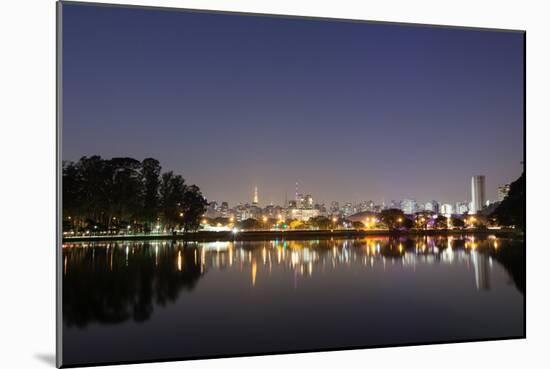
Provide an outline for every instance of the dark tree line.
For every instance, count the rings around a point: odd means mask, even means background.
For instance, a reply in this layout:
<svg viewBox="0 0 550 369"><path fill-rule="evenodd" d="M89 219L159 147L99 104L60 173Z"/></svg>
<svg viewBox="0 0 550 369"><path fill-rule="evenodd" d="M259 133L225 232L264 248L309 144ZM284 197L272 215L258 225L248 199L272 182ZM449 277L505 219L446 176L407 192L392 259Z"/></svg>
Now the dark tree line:
<svg viewBox="0 0 550 369"><path fill-rule="evenodd" d="M515 226L525 231L526 221L526 186L525 173L521 173L523 174L515 181L511 183L509 192L505 199L502 201L494 211L491 216L497 219L499 224L507 226Z"/></svg>
<svg viewBox="0 0 550 369"><path fill-rule="evenodd" d="M196 185L187 185L183 177L170 171L161 174L161 166L158 160L149 157L141 162L132 158L121 158L103 159L99 156L84 156L77 162L63 162L62 195L64 228L77 231L88 230L99 231L103 230L107 231L125 228L147 232L160 226L165 230L196 230L199 226L201 217L206 210L207 202Z"/></svg>

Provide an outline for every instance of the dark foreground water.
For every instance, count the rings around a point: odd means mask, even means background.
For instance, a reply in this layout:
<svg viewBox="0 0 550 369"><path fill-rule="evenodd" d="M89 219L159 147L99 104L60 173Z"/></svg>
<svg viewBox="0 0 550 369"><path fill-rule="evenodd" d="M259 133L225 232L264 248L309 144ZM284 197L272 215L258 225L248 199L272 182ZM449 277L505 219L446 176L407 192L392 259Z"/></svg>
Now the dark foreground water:
<svg viewBox="0 0 550 369"><path fill-rule="evenodd" d="M104 362L154 360L354 347L497 338L520 337L524 335L525 254L523 241L490 237L465 237L371 238L342 240L224 242L177 242L163 241L71 243L63 246L63 365Z"/></svg>

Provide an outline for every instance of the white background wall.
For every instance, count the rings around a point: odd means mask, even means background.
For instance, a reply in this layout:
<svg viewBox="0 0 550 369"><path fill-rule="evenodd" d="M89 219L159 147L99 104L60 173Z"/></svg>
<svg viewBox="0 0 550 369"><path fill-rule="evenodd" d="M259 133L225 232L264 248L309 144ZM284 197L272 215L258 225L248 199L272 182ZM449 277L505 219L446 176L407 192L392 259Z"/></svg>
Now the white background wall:
<svg viewBox="0 0 550 369"><path fill-rule="evenodd" d="M2 1L0 8L0 174L0 364L3 368L26 367L53 367L55 347L54 264L55 256L55 4L53 0ZM544 7L545 1L419 0L354 1L244 0L150 1L119 1L122 3L298 15L517 29L527 29L527 155L528 177L527 340L348 351L317 354L287 355L142 365L135 367L177 368L215 368L221 365L231 368L327 367L360 366L403 366L407 368L456 368L489 366L498 368L543 367L548 360L549 325L548 282L549 243L545 227L550 219L547 214L549 154L546 148L549 135L548 125L550 48L549 32L550 14ZM28 228L24 221L29 214L35 219Z"/></svg>

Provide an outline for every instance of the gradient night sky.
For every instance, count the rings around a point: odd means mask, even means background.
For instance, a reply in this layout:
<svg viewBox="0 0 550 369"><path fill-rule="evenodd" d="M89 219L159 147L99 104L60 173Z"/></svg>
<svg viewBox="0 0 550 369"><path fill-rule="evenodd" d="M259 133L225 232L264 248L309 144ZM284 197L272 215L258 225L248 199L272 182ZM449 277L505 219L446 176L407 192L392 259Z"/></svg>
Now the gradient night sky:
<svg viewBox="0 0 550 369"><path fill-rule="evenodd" d="M158 158L164 169L181 173L189 183L197 183L209 200L250 203L254 185L259 187L260 203L283 203L286 193L291 200L297 178L302 192L312 194L316 202L372 200L376 202L413 198L422 202L432 199L452 203L470 199L470 176L485 174L488 199L496 199L496 186L514 180L521 174L523 155L523 33L501 32L235 15L209 14L68 4L63 7L63 160L77 160L83 155L121 156Z"/></svg>

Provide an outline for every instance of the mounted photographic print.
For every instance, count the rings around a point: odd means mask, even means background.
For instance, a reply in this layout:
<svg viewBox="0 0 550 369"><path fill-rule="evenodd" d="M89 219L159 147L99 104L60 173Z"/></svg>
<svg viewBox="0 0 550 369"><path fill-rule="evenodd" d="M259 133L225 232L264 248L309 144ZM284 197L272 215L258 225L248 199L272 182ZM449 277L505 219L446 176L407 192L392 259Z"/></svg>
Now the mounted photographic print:
<svg viewBox="0 0 550 369"><path fill-rule="evenodd" d="M65 367L475 341L525 337L525 31L519 31L114 5L59 2L58 7L58 342L57 365Z"/></svg>

